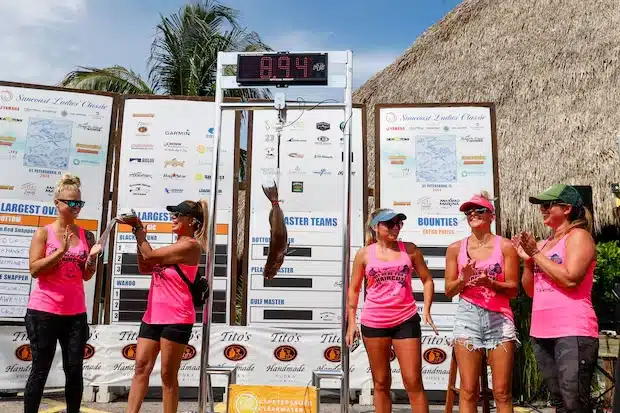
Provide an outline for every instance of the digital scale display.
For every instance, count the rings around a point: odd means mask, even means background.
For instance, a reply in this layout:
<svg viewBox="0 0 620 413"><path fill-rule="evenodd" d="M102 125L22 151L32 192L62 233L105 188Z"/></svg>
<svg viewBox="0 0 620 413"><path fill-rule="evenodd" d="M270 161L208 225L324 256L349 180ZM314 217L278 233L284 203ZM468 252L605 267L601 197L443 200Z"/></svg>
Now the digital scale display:
<svg viewBox="0 0 620 413"><path fill-rule="evenodd" d="M284 86L294 85L323 86L328 85L328 57L327 53L307 54L300 54L279 53L275 54L249 55L238 55L236 80L239 85L246 86L259 86L263 85Z"/></svg>

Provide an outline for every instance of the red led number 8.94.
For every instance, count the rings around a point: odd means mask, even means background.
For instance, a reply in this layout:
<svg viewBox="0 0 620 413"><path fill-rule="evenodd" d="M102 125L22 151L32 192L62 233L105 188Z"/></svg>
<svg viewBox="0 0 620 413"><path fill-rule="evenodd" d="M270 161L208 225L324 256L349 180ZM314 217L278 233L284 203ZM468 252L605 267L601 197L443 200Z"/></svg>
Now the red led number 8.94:
<svg viewBox="0 0 620 413"><path fill-rule="evenodd" d="M261 79L284 78L300 77L305 78L309 76L311 65L311 60L307 57L302 58L296 57L294 67L291 67L291 58L288 56L282 56L278 57L274 68L274 62L275 58L265 56L261 58L260 65L260 75ZM290 75L294 72L295 76ZM276 75L274 75L274 71L276 71Z"/></svg>

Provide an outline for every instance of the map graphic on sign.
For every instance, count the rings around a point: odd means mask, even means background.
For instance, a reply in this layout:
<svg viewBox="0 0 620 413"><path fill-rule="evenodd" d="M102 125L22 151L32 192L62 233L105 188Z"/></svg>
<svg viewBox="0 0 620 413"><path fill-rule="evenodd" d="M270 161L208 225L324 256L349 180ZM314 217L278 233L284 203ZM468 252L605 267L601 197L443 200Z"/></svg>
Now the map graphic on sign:
<svg viewBox="0 0 620 413"><path fill-rule="evenodd" d="M65 120L53 119L30 118L26 138L26 146L24 158L24 166L54 169L67 169L69 164L69 160L71 149L72 130L73 122Z"/></svg>
<svg viewBox="0 0 620 413"><path fill-rule="evenodd" d="M417 182L444 183L457 181L457 169L458 165L457 160L456 137L452 136L417 136L415 149L416 169L416 176Z"/></svg>

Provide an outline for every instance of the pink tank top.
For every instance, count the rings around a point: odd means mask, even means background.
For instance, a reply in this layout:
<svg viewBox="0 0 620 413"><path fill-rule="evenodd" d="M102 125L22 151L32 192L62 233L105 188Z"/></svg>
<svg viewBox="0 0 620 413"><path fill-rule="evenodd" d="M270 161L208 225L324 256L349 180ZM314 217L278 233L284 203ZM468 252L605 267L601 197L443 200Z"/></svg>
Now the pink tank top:
<svg viewBox="0 0 620 413"><path fill-rule="evenodd" d="M79 228L79 242L77 246L70 247L56 266L39 275L36 280L34 289L31 293L28 305L29 309L37 310L59 315L73 315L85 313L86 307L83 275L89 250L84 229ZM47 257L61 247L61 242L57 239L52 223L45 227L47 231L47 237L45 255Z"/></svg>
<svg viewBox="0 0 620 413"><path fill-rule="evenodd" d="M412 263L406 251L405 244L399 241L400 257L393 261L384 261L377 259L375 252L376 244L368 245L368 261L365 267L365 275L367 284L366 295L361 317L361 324L373 328L388 328L396 326L406 321L417 313L417 308L412 289L412 278L413 270Z"/></svg>
<svg viewBox="0 0 620 413"><path fill-rule="evenodd" d="M503 314L511 320L514 320L509 298L488 287L466 285L459 297L475 305L485 309ZM475 274L471 277L472 280L480 276L486 269L488 277L499 282L504 282L504 259L501 247L501 237L496 235L494 238L493 248L490 257L482 261L476 261L475 268ZM468 263L468 252L467 247L469 238L466 238L461 241L460 251L458 257L458 272L460 275L462 268Z"/></svg>
<svg viewBox="0 0 620 413"><path fill-rule="evenodd" d="M196 320L196 315L189 287L177 272L174 266L155 266L153 271L149 293L147 307L146 311L143 317L143 321L148 324L194 324ZM198 269L198 265L194 265L178 264L190 282L194 282Z"/></svg>
<svg viewBox="0 0 620 413"><path fill-rule="evenodd" d="M598 328L598 321L592 304L591 297L596 262L594 260L590 266L584 279L576 288L568 290L560 286L535 264L534 269L534 293L533 297L530 336L538 338L552 338L574 336L599 337ZM547 257L559 264L563 264L566 256L566 240L570 233L561 238L556 245L544 253Z"/></svg>

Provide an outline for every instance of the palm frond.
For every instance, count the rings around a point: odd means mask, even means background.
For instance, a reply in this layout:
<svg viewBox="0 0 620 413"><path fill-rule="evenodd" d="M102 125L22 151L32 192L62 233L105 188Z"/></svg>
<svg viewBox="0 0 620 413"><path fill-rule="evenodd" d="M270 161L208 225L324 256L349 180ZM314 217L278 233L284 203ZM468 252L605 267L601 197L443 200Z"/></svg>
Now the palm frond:
<svg viewBox="0 0 620 413"><path fill-rule="evenodd" d="M237 24L238 12L215 1L204 1L197 4L186 5L176 13L166 17L162 16L157 28L156 37L152 44L150 57L148 63L150 67L149 78L156 89L172 95L214 96L215 92L217 56L219 51L233 52L270 50L255 32L249 32ZM226 92L226 96L237 97L244 99L269 97L270 93L265 90L234 90Z"/></svg>
<svg viewBox="0 0 620 413"><path fill-rule="evenodd" d="M59 86L78 89L112 92L124 94L154 94L154 90L137 74L131 70L121 66L116 65L111 67L103 68L81 67L67 74L63 80L59 83Z"/></svg>

